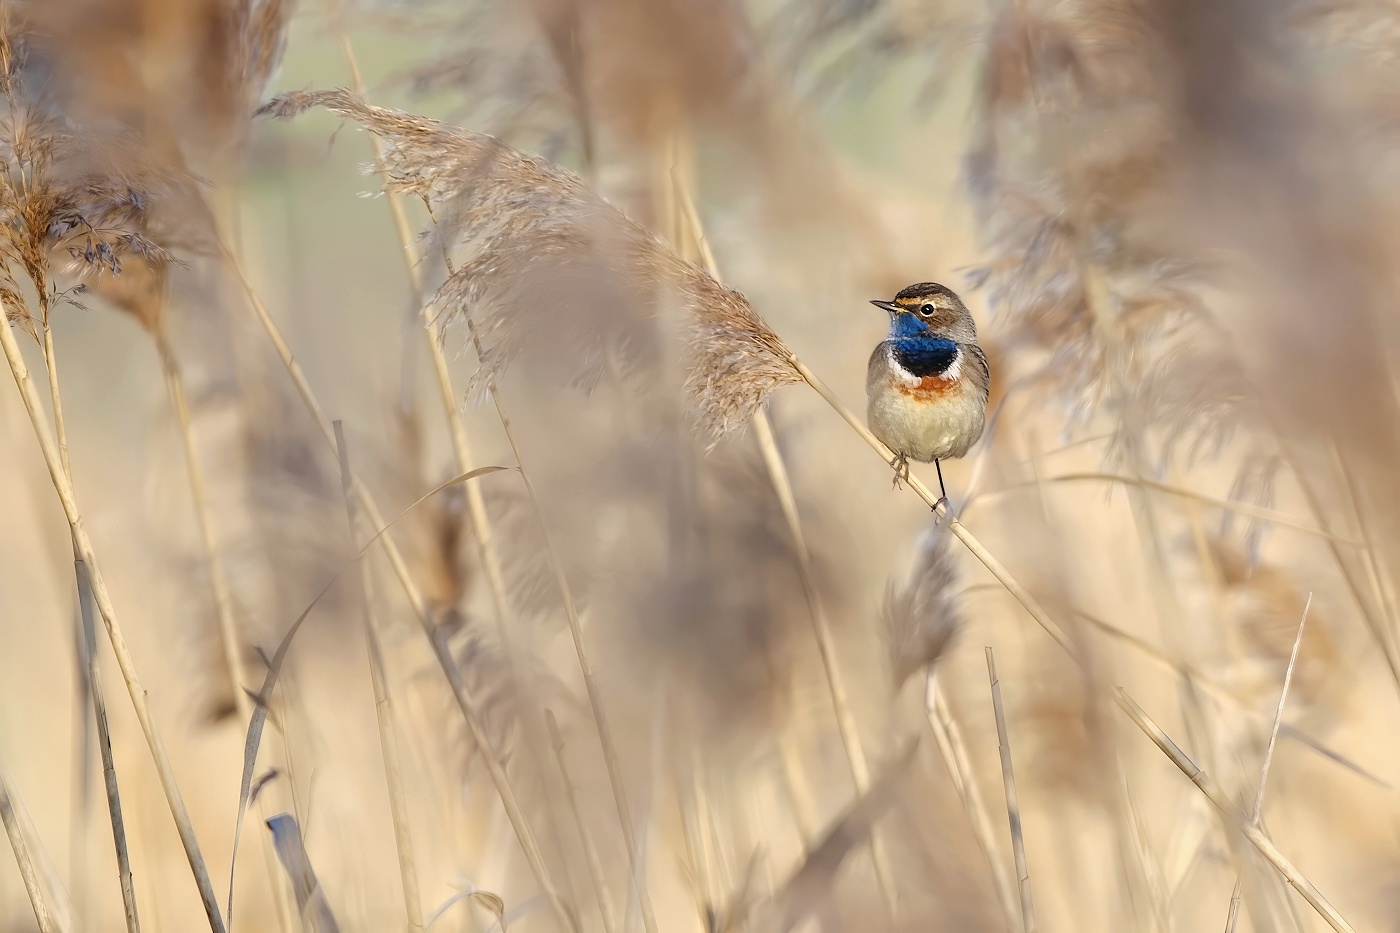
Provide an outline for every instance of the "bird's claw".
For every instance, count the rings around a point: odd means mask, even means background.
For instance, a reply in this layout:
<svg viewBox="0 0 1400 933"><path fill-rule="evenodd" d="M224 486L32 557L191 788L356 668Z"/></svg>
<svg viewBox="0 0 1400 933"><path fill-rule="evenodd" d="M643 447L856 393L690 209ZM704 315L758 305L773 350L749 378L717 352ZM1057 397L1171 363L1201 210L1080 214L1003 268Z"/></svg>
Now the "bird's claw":
<svg viewBox="0 0 1400 933"><path fill-rule="evenodd" d="M933 513L938 517L942 517L939 511L941 505L945 513L951 513L951 507L949 501L945 496L941 496L932 506Z"/></svg>
<svg viewBox="0 0 1400 933"><path fill-rule="evenodd" d="M894 457L890 464L894 470L893 489L899 489L901 480L907 483L910 477L910 469L907 457L901 454Z"/></svg>

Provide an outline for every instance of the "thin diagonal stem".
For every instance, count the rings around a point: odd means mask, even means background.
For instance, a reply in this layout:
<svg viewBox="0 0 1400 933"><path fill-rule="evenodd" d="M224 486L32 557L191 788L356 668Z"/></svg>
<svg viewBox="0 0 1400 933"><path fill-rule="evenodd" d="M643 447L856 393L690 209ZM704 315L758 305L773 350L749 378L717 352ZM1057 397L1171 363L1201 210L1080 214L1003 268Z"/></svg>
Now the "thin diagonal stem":
<svg viewBox="0 0 1400 933"><path fill-rule="evenodd" d="M377 723L400 872L408 933L420 933L424 930L419 883L410 830L406 795L398 751L397 730L387 685L384 661L373 610L373 598L368 572L361 558L356 569L361 584L362 606L361 619L367 647ZM353 494L348 450L340 420L333 423L338 449L344 504L352 546L357 545L359 536L357 511Z"/></svg>
<svg viewBox="0 0 1400 933"><path fill-rule="evenodd" d="M1307 878L1290 863L1259 828L1253 825L1230 799L1228 794L1191 760L1120 687L1114 693L1119 706L1129 717L1208 798L1225 816L1231 827L1239 831L1258 850L1334 929L1342 933L1355 933L1354 929L1335 909Z"/></svg>
<svg viewBox="0 0 1400 933"><path fill-rule="evenodd" d="M642 863L615 740L603 704L603 699L594 675L583 635L581 620L562 560L552 538L539 496L524 462L494 378L488 375L486 382L490 397L524 486L544 542L547 559L559 592L601 747L613 797L625 843L631 876L637 889L644 928L649 933L656 933L656 922L646 877L645 867ZM462 314L475 352L482 365L486 365L486 355L470 311L464 308ZM443 244L443 258L450 275L456 275L456 269Z"/></svg>
<svg viewBox="0 0 1400 933"><path fill-rule="evenodd" d="M459 471L465 473L475 467L469 435L460 414L447 360L439 338L437 325L429 307L414 235L401 195L388 191L386 198L409 280L411 297L419 309L425 343L433 366L434 381ZM500 557L485 504L483 490L476 484L466 484L465 493L472 534L477 545L504 643L515 628L515 614L509 600ZM364 84L352 44L347 33L335 26L355 93L364 96ZM383 164L384 143L378 135L366 134L373 147L377 164Z"/></svg>
<svg viewBox="0 0 1400 933"><path fill-rule="evenodd" d="M376 539L401 586L447 680L474 741L479 750L529 865L563 929L572 931L575 925L552 878L537 842L517 799L504 766L485 732L480 716L442 631L436 624L421 590L413 579L402 553L388 532ZM315 421L332 452L336 449L333 428L300 366L247 276L236 256L224 245L223 254L238 278L250 309L261 325L283 364L304 405ZM371 526L384 529L385 521L367 488L356 476L352 481L353 494Z"/></svg>
<svg viewBox="0 0 1400 933"><path fill-rule="evenodd" d="M560 593L593 718L598 732L613 797L625 841L631 875L637 888L644 928L649 933L657 933L656 922L646 879L645 865L641 863L635 829L613 734L603 706L603 699L594 675L583 636L581 620L558 549L553 543L536 489L525 466L494 380L487 381L491 398L540 527L548 560ZM466 313L465 318L478 359L485 360L483 348L470 316Z"/></svg>
<svg viewBox="0 0 1400 933"><path fill-rule="evenodd" d="M1304 607L1286 670L1282 688L1271 727L1261 768L1260 778L1249 817L1250 826L1260 827L1264 797L1283 714L1302 640L1312 597L1310 593ZM1237 924L1242 892L1242 878L1237 878L1231 897L1225 933L1233 933Z"/></svg>
<svg viewBox="0 0 1400 933"><path fill-rule="evenodd" d="M247 682L231 587L222 558L219 540L209 499L207 483L196 447L187 393L179 364L164 334L157 332L154 337L172 406L177 419L196 519L198 526L226 664L232 685L235 706L243 720L251 713L251 705L245 690Z"/></svg>
<svg viewBox="0 0 1400 933"><path fill-rule="evenodd" d="M858 794L864 794L870 787L870 770L839 662L835 640L815 582L810 551L805 538L790 477L766 411L760 408L753 418L755 433L766 471L781 509L791 539L799 577L837 721L838 730ZM719 274L715 258L688 187L677 179L673 186L678 208L702 265L718 280ZM871 854L878 884L890 910L895 910L895 893L879 836L872 830Z"/></svg>
<svg viewBox="0 0 1400 933"><path fill-rule="evenodd" d="M475 461L469 436L457 405L457 397L436 322L428 303L416 240L401 196L395 192L385 192L409 283L411 299L419 310L421 329L433 370L435 385L459 472L466 473L474 469ZM508 595L502 563L482 489L476 484L467 484L464 491L471 534L475 541L493 605L499 640L511 678L518 680L520 669L514 644L517 617ZM330 8L328 14L338 38L355 93L363 98L365 89L354 47L335 10ZM377 134L367 134L378 167L384 164L384 141ZM543 772L535 741L527 741L525 750L538 772ZM548 809L547 816L557 836L553 809ZM598 891L600 901L609 899L606 891Z"/></svg>
<svg viewBox="0 0 1400 933"><path fill-rule="evenodd" d="M942 690L934 669L930 668L926 674L925 707L928 721L945 766L969 818L976 839L990 868L997 897L1009 925L1013 925L1018 915L1018 900L1014 885L1003 861L992 827L991 819L981 795L961 731L952 715L948 699Z"/></svg>
<svg viewBox="0 0 1400 933"><path fill-rule="evenodd" d="M951 518L947 504L939 502L918 478L910 475L907 486L948 523L949 530L966 546L1060 647L1077 663L1081 660L1077 650L1066 634L1033 597L980 542L955 518ZM1116 688L1115 699L1120 708L1202 791L1230 819L1240 823L1237 810L1227 797L1145 714L1121 688ZM1285 858L1261 831L1244 825L1243 834L1336 930L1351 933L1352 929L1307 879ZM806 383L824 399L849 426L889 464L894 465L894 456L840 400L830 388L798 358L791 356L789 362Z"/></svg>
<svg viewBox="0 0 1400 933"><path fill-rule="evenodd" d="M200 894L207 918L214 933L223 933L224 927L217 901L174 771L152 717L145 689L141 682L99 567L94 549L78 509L72 483L64 466L62 455L43 412L40 399L10 326L0 326L0 342L69 526L77 555L88 567L95 601L101 616L178 831ZM56 376L50 384L57 388Z"/></svg>
<svg viewBox="0 0 1400 933"><path fill-rule="evenodd" d="M17 811L5 774L0 769L0 818L10 842L23 883L41 933L62 933L50 903L49 899L39 879L37 867Z"/></svg>
<svg viewBox="0 0 1400 933"><path fill-rule="evenodd" d="M608 890L602 859L585 821L576 790L570 779L564 756L564 743L556 720L552 712L546 710L544 715L552 749L556 759L558 770L563 778L568 806L581 840L589 873L598 897L599 907L605 933L613 933L617 928L616 919L616 907Z"/></svg>
<svg viewBox="0 0 1400 933"><path fill-rule="evenodd" d="M1025 851L1022 825L999 679L996 670L993 650L989 645L985 650L992 696L1001 765L1014 858L1017 873L1022 923L1024 933L1034 933L1037 928L1034 916L1033 900Z"/></svg>
<svg viewBox="0 0 1400 933"><path fill-rule="evenodd" d="M81 623L81 637L84 642L90 693L104 778L104 789L108 804L124 911L124 917L128 933L139 933L140 926L129 852L111 743L110 728L97 657L90 579L86 565L80 560L75 560L75 568Z"/></svg>

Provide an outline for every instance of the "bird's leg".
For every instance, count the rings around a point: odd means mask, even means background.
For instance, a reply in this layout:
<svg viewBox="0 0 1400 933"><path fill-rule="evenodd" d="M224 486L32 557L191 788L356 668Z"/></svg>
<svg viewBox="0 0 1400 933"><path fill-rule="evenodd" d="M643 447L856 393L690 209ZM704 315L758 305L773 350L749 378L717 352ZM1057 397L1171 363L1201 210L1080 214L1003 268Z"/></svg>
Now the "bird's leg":
<svg viewBox="0 0 1400 933"><path fill-rule="evenodd" d="M899 489L901 480L908 482L910 474L910 469L908 460L906 455L902 454L896 454L891 462L891 465L894 471L893 488Z"/></svg>
<svg viewBox="0 0 1400 933"><path fill-rule="evenodd" d="M933 506L933 511L937 512L939 504L947 506L948 502L946 495L946 490L941 472L941 465L939 460L935 457L934 461L940 485L940 498Z"/></svg>

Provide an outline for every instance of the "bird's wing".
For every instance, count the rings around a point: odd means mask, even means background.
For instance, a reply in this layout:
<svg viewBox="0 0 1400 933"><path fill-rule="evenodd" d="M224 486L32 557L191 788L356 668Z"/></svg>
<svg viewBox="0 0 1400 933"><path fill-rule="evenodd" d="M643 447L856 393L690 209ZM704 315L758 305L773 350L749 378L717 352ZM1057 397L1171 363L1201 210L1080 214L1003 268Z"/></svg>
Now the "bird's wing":
<svg viewBox="0 0 1400 933"><path fill-rule="evenodd" d="M989 398L990 380L990 368L984 352L979 345L974 343L962 346L972 364L970 374L980 393L984 407Z"/></svg>

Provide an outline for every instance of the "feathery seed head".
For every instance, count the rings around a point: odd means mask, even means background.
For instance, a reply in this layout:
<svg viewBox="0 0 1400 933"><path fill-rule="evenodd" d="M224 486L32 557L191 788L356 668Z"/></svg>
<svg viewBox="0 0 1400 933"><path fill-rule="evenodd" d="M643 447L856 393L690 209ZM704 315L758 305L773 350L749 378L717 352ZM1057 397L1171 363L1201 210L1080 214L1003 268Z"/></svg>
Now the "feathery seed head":
<svg viewBox="0 0 1400 933"><path fill-rule="evenodd" d="M936 526L926 532L920 542L914 567L907 581L901 586L890 583L882 609L882 618L887 636L891 668L896 689L902 686L911 676L934 663L963 624L954 593L957 577L956 562L949 548L949 533Z"/></svg>
<svg viewBox="0 0 1400 933"><path fill-rule="evenodd" d="M458 257L458 266L430 301L441 321L466 320L482 347L479 386L496 377L533 340L548 342L572 363L568 381L592 383L606 361L642 357L644 366L653 368L662 356L656 329L658 318L667 312L684 318L686 382L699 426L712 439L747 421L771 391L800 380L790 352L741 295L725 287L594 193L578 176L539 157L518 152L490 136L448 126L437 121L369 105L345 90L283 94L258 111L286 119L317 105L357 121L387 144L382 164L387 189L415 195L428 203L438 225L431 242Z"/></svg>

